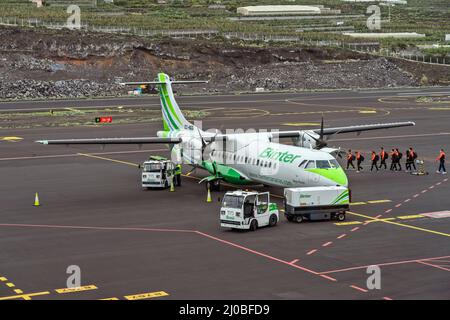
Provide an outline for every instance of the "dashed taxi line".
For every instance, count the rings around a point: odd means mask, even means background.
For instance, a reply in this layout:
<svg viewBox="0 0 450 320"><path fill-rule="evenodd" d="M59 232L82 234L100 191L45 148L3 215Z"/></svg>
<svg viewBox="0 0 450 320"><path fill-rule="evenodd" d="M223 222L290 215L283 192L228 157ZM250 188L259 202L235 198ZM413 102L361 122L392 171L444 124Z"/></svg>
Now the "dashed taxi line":
<svg viewBox="0 0 450 320"><path fill-rule="evenodd" d="M94 290L98 289L98 287L94 285L87 285L85 286L70 288L55 289L55 292L59 294L63 294L70 293L80 292Z"/></svg>
<svg viewBox="0 0 450 320"><path fill-rule="evenodd" d="M350 203L351 206L360 205L377 204L388 203L393 201L391 200L386 199L383 199L379 200L371 200L367 201L355 202Z"/></svg>
<svg viewBox="0 0 450 320"><path fill-rule="evenodd" d="M15 294L16 293L17 295L21 295L23 294L23 290L16 288L15 284L11 282L5 277L0 277L0 281L4 283L8 288L12 288ZM31 300L31 298L27 297L22 298L26 300Z"/></svg>

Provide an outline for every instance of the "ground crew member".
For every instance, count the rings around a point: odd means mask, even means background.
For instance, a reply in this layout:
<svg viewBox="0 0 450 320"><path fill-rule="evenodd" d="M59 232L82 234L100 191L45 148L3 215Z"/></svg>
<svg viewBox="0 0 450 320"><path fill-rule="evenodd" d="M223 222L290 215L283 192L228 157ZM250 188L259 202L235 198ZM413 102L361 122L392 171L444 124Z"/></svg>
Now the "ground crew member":
<svg viewBox="0 0 450 320"><path fill-rule="evenodd" d="M360 151L357 151L356 153L357 167L357 171L358 173L362 170L364 169L362 167L361 164L364 160L365 159L363 155L362 155Z"/></svg>
<svg viewBox="0 0 450 320"><path fill-rule="evenodd" d="M412 166L414 169L415 172L416 170L415 161L417 158L417 154L413 149L411 146L406 152L407 156L406 167L406 171L412 171Z"/></svg>
<svg viewBox="0 0 450 320"><path fill-rule="evenodd" d="M355 170L355 167L353 163L353 162L355 158L351 150L349 148L347 155L347 169L348 171L350 164Z"/></svg>
<svg viewBox="0 0 450 320"><path fill-rule="evenodd" d="M181 164L177 164L179 165L176 165L174 173L175 184L178 186L181 186L181 176L182 172L181 167L182 169Z"/></svg>
<svg viewBox="0 0 450 320"><path fill-rule="evenodd" d="M371 159L372 163L371 166L371 170L372 172L375 167L376 171L380 170L379 169L377 164L378 164L379 157L376 153L375 151L372 151Z"/></svg>
<svg viewBox="0 0 450 320"><path fill-rule="evenodd" d="M400 152L398 148L395 149L395 150L397 154L397 161L398 167L398 171L402 171L401 163L400 162L402 158L403 154Z"/></svg>
<svg viewBox="0 0 450 320"><path fill-rule="evenodd" d="M381 147L380 158L381 160L379 169L380 167L380 170L383 165L386 171L387 168L386 161L388 158L389 157L387 152L385 151L383 147Z"/></svg>
<svg viewBox="0 0 450 320"><path fill-rule="evenodd" d="M392 171L397 170L397 161L398 157L397 153L395 149L392 149L390 154L391 158L391 163L390 170Z"/></svg>
<svg viewBox="0 0 450 320"><path fill-rule="evenodd" d="M438 173L447 174L445 166L445 157L446 155L443 149L440 149L440 153L436 160L439 161L439 168L436 172Z"/></svg>

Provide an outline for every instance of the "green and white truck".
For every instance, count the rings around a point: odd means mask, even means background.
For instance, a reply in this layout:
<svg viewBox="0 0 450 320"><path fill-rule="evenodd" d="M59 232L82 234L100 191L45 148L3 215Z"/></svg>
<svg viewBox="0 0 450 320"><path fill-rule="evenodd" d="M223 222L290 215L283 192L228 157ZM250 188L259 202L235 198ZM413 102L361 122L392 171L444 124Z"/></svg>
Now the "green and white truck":
<svg viewBox="0 0 450 320"><path fill-rule="evenodd" d="M349 208L351 197L351 193L348 188L340 186L327 186L325 187L310 187L288 188L284 189L285 205L285 215L288 221L296 222L299 223L305 220L323 220L336 219L339 221L344 221L346 217L346 212Z"/></svg>
<svg viewBox="0 0 450 320"><path fill-rule="evenodd" d="M268 226L275 226L279 220L279 214L277 205L270 202L270 192L257 193L259 192L236 190L238 191L231 191L226 193L223 199L220 211L220 223L221 227L235 229L244 229L254 231L259 227Z"/></svg>

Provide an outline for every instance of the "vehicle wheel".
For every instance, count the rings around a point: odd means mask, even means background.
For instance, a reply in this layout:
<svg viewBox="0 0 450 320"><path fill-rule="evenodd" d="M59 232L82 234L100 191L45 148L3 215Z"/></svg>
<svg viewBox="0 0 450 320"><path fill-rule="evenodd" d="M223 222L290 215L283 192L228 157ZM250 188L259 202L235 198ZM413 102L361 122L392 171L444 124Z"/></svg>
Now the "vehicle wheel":
<svg viewBox="0 0 450 320"><path fill-rule="evenodd" d="M277 216L274 214L272 214L269 219L269 226L272 227L276 225L278 221Z"/></svg>
<svg viewBox="0 0 450 320"><path fill-rule="evenodd" d="M345 221L346 217L345 213L339 213L336 217L338 221Z"/></svg>
<svg viewBox="0 0 450 320"><path fill-rule="evenodd" d="M250 231L256 231L258 227L258 223L257 223L256 219L253 219L251 222L250 227Z"/></svg>
<svg viewBox="0 0 450 320"><path fill-rule="evenodd" d="M303 217L302 215L298 215L294 217L294 221L298 223L301 223L303 221Z"/></svg>

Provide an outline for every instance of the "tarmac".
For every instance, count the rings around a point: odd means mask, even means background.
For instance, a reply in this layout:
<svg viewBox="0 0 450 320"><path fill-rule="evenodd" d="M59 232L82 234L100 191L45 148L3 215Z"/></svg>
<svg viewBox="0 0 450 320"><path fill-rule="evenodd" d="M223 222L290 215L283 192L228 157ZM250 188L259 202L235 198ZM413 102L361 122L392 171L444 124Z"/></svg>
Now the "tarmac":
<svg viewBox="0 0 450 320"><path fill-rule="evenodd" d="M199 169L182 179L182 185L173 192L168 190L144 191L140 185L140 172L137 166L150 155L167 155L167 145L108 146L104 149L94 146L43 146L33 141L45 139L152 136L162 127L162 123L70 127L0 130L0 300L77 299L112 299L129 300L152 299L395 299L450 299L450 186L448 176L436 174L436 158L441 147L450 151L450 103L416 102L420 96L450 96L449 88L401 89L209 96L180 96L177 100L182 109L206 110L211 113L203 122L203 129L272 129L289 130L318 128L323 113L326 127L414 120L417 126L353 134L336 135L330 139L329 145L367 153L364 171L348 171L353 200L346 222L329 221L290 223L282 216L276 227L259 229L255 232L238 232L219 228L219 197L233 186L224 186L222 192L213 192L213 203L206 203L206 188L197 181L206 173ZM0 112L102 107L137 106L159 107L158 97L124 98L13 102L0 102ZM412 145L425 162L428 175L416 176L403 172L370 172L368 162L370 150L379 151L380 146L390 149L397 146L402 152ZM81 267L81 288L70 290L66 289L67 268L73 265ZM381 269L381 289L368 289L367 282L370 276L367 267L376 265ZM273 199L281 205L283 189L269 188ZM41 206L32 206L37 191ZM261 186L254 186L255 190L266 190ZM191 168L182 168L186 174Z"/></svg>

